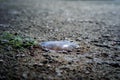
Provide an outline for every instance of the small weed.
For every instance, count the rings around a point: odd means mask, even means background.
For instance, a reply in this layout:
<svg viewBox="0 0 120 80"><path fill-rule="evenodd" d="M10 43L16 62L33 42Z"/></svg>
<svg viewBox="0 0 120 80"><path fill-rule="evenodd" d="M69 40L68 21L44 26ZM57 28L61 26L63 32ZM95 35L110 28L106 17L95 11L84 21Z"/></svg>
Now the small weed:
<svg viewBox="0 0 120 80"><path fill-rule="evenodd" d="M4 46L11 46L13 48L26 48L32 46L37 45L37 41L35 39L28 37L23 37L17 34L7 33L9 32L5 32L1 34L0 37L0 44Z"/></svg>

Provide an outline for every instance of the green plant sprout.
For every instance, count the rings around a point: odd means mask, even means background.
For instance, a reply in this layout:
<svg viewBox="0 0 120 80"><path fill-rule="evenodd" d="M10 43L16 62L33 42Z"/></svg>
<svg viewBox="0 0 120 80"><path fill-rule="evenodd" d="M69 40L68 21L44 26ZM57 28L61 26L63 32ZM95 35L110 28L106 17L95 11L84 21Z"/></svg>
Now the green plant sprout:
<svg viewBox="0 0 120 80"><path fill-rule="evenodd" d="M21 36L17 34L7 33L9 32L5 32L1 34L0 37L0 44L4 46L11 46L13 48L24 48L32 46L37 45L37 41L35 39L28 37L24 37L24 38Z"/></svg>

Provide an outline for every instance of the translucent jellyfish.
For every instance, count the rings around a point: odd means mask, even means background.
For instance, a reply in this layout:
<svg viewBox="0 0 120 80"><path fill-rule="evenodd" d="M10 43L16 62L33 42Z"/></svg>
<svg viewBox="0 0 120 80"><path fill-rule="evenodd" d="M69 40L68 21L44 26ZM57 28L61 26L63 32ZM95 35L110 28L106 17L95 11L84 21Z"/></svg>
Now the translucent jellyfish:
<svg viewBox="0 0 120 80"><path fill-rule="evenodd" d="M40 47L41 46L43 50L49 51L62 52L67 52L72 51L77 48L79 47L79 45L73 42L67 41L47 41L49 42L44 42L40 43Z"/></svg>

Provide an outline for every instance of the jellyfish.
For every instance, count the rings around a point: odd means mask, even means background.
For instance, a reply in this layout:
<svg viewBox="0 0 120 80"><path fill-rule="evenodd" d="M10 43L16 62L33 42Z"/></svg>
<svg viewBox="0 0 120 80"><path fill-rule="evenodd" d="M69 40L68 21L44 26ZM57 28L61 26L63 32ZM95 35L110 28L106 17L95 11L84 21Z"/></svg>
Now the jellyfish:
<svg viewBox="0 0 120 80"><path fill-rule="evenodd" d="M69 52L70 50L70 52L79 47L79 45L73 42L68 41L64 40L65 41L53 41L41 42L40 45L43 50L49 51L62 52Z"/></svg>

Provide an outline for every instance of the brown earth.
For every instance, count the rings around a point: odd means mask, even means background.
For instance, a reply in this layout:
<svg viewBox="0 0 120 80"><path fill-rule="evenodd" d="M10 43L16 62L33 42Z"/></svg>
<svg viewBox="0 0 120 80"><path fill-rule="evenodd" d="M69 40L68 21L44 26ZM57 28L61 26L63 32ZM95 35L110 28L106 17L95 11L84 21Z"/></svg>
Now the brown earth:
<svg viewBox="0 0 120 80"><path fill-rule="evenodd" d="M0 0L0 33L7 31L12 33L16 33L31 37L36 38L38 42L54 40L69 40L78 43L81 47L72 52L65 53L49 52L44 51L38 47L34 47L29 49L21 50L11 49L13 50L6 50L0 44L0 80L120 80L120 23L120 8L119 1L90 1L70 0Z"/></svg>

